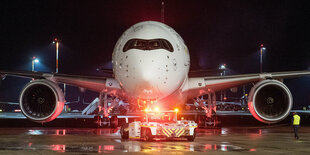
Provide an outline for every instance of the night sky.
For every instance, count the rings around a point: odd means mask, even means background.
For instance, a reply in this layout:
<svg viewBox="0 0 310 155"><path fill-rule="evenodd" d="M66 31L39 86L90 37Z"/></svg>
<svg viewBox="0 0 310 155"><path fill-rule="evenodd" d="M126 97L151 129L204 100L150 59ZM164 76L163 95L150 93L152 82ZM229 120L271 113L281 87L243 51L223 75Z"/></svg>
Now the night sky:
<svg viewBox="0 0 310 155"><path fill-rule="evenodd" d="M259 46L262 42L267 48L263 60L265 72L301 70L307 70L310 65L310 1L306 0L230 0L203 0L199 1L171 0L165 0L165 23L175 29L185 41L189 49L191 58L191 70L218 68L220 63L225 63L229 69L227 74L238 74L259 72ZM60 52L59 72L68 74L101 75L96 69L100 67L111 68L111 59L114 46L120 35L132 25L138 22L148 20L161 21L161 0L102 0L98 1L60 0L26 0L9 0L0 2L0 45L1 49L0 70L31 70L31 57L36 55L41 61L36 67L37 71L51 72L55 71L55 47L51 43L54 37L61 39ZM310 77L287 80L286 83L292 91L296 105L308 105L310 101ZM0 88L0 100L16 100L18 95L12 96L16 91L21 89L26 81L8 77ZM6 96L11 93L11 97Z"/></svg>

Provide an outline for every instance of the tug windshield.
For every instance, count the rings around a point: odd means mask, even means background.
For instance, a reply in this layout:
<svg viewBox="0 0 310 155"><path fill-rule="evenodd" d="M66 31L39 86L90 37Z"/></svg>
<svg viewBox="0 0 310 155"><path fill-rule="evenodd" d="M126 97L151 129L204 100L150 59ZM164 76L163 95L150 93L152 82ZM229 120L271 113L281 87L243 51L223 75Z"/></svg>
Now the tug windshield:
<svg viewBox="0 0 310 155"><path fill-rule="evenodd" d="M150 113L146 114L148 115L148 121L151 122L157 122L161 123L170 122L175 122L177 120L176 115L176 113L172 112L164 112L160 113Z"/></svg>

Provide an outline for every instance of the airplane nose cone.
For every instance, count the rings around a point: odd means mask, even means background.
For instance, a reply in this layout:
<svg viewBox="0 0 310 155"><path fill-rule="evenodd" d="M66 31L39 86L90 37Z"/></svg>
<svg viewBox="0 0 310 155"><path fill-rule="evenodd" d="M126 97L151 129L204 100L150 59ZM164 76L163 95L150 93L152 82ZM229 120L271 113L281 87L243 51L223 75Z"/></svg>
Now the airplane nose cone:
<svg viewBox="0 0 310 155"><path fill-rule="evenodd" d="M151 83L155 81L156 73L155 71L151 71L151 69L148 69L147 67L145 68L144 68L140 70L140 74L141 80Z"/></svg>
<svg viewBox="0 0 310 155"><path fill-rule="evenodd" d="M141 64L139 68L136 72L135 76L138 81L136 90L141 96L142 97L152 96L154 97L159 95L158 84L160 78L157 78L161 75L160 74L157 70L156 72L155 68L153 64L145 62L142 66Z"/></svg>
<svg viewBox="0 0 310 155"><path fill-rule="evenodd" d="M144 50L131 50L125 53L119 60L116 66L114 66L116 78L120 81L122 87L126 92L126 93L135 98L152 99L161 99L166 97L176 91L181 85L184 80L182 72L177 70L174 66L175 58L168 52L164 50L159 49L157 50L146 51Z"/></svg>

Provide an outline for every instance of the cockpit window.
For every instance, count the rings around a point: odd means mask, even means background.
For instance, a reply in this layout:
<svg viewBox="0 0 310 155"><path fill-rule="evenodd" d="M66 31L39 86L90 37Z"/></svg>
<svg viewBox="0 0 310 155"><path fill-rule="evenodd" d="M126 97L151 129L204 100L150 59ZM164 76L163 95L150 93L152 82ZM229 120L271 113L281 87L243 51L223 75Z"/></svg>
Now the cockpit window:
<svg viewBox="0 0 310 155"><path fill-rule="evenodd" d="M139 39L130 39L125 45L123 49L123 52L125 52L131 49L149 50L162 49L164 49L168 51L173 52L174 50L172 45L168 40L164 39L153 39L149 40Z"/></svg>

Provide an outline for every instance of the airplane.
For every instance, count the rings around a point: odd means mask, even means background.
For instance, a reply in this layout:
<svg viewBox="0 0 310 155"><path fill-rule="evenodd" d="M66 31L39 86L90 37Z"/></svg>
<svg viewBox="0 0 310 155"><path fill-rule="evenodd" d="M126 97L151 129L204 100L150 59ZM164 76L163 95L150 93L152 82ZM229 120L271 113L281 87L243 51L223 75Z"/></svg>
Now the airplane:
<svg viewBox="0 0 310 155"><path fill-rule="evenodd" d="M215 92L226 89L249 83L255 83L250 92L248 102L248 106L251 113L257 120L267 124L276 123L286 118L289 114L293 104L293 99L290 91L286 85L282 82L284 78L289 78L310 75L310 71L297 71L249 74L224 76L205 76L189 77L190 61L190 56L189 51L184 41L178 33L172 28L164 23L153 21L144 21L136 24L127 29L121 36L116 44L112 55L113 73L114 77L82 76L53 73L48 73L17 71L0 71L1 78L3 79L7 76L11 76L31 78L33 80L24 86L20 94L19 102L22 113L29 119L33 121L42 123L54 120L63 110L65 99L62 91L58 84L63 83L91 90L100 93L100 103L103 103L102 109L104 118L108 117L111 110L121 100L125 100L134 106L148 106L154 104L171 105L184 104L189 99L195 99L198 103L203 103L199 96L208 95L208 107L203 104L199 104L205 109L206 114L210 115L210 111L215 110L216 106L209 106L216 103L215 96ZM115 97L111 105L107 106L107 94Z"/></svg>

